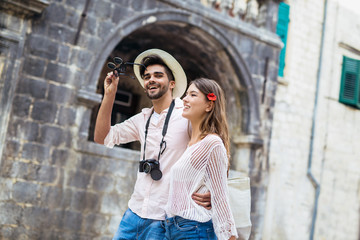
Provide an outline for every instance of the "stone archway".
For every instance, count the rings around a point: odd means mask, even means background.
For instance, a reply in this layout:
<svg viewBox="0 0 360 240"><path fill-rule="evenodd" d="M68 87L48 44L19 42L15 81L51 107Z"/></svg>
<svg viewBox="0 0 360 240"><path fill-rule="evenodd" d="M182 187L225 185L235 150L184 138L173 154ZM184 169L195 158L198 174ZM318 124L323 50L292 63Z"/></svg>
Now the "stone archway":
<svg viewBox="0 0 360 240"><path fill-rule="evenodd" d="M259 105L255 87L246 64L237 49L221 30L214 24L209 22L201 16L192 13L173 10L167 11L149 11L120 24L118 26L108 38L104 40L104 45L93 65L86 91L95 91L98 81L98 77L102 71L103 67L100 63L105 63L112 52L116 51L122 54L126 59L133 60L141 52L146 49L155 47L163 49L171 53L177 58L184 68L188 75L188 79L201 76L217 79L224 89L228 100L229 123L232 131L237 137L244 136L253 136L255 143L260 137L260 126Z"/></svg>

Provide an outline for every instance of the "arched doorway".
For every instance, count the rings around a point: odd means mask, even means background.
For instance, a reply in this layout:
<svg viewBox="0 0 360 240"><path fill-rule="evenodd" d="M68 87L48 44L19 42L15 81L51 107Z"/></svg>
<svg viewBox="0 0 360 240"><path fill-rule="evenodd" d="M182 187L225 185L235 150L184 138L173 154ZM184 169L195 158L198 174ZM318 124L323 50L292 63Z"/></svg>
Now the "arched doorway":
<svg viewBox="0 0 360 240"><path fill-rule="evenodd" d="M97 92L103 94L103 81L107 72L111 70L106 67L107 61L112 61L113 56L119 56L125 61L133 61L139 53L147 49L154 48L160 48L172 54L180 63L183 67L187 75L188 82L198 77L205 77L213 79L219 82L224 89L226 93L228 104L228 116L232 126L232 130L235 130L242 118L239 97L237 93L244 91L244 87L239 84L240 80L233 69L232 63L227 54L223 46L208 34L201 30L188 24L167 21L158 23L150 24L138 29L121 40L111 53L104 63L97 85ZM121 76L119 87L119 96L122 92L123 98L128 92L132 101L127 107L115 104L114 111L119 112L122 117L116 118L121 121L139 112L142 108L151 106L150 102L147 98L137 80L130 77L134 75L131 66L126 73L130 76ZM112 115L116 117L116 112ZM93 117L97 115L94 112Z"/></svg>
<svg viewBox="0 0 360 240"><path fill-rule="evenodd" d="M182 65L187 75L189 81L197 77L206 77L214 79L223 87L227 100L227 110L231 136L238 139L244 136L249 136L256 140L260 135L260 125L258 95L247 66L232 41L213 24L203 19L199 20L200 16L189 17L189 13L173 11L166 12L156 12L144 14L119 25L108 38L104 40L103 51L99 53L96 63L92 69L88 90L95 89L100 93L105 75L109 70L105 64L117 55L127 61L133 61L139 53L150 48L160 48L172 54ZM143 108L151 105L137 81L129 77L125 77L119 87L126 93L131 93L138 102L131 108L133 115ZM98 106L93 109L92 120L89 128L91 132L94 125ZM139 145L135 146L127 146L133 149L139 149ZM128 74L133 75L132 68L130 68Z"/></svg>

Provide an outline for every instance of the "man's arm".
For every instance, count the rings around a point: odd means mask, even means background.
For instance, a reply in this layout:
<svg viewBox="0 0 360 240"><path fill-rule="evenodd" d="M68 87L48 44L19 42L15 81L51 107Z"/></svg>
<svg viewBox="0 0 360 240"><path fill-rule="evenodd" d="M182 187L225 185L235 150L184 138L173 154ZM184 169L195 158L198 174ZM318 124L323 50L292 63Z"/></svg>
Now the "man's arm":
<svg viewBox="0 0 360 240"><path fill-rule="evenodd" d="M95 142L100 144L104 144L104 140L108 133L109 133L111 126L111 114L114 102L118 84L119 78L114 76L113 72L109 72L111 73L108 73L104 81L104 97L101 104L97 117L96 122L94 134L94 140Z"/></svg>
<svg viewBox="0 0 360 240"><path fill-rule="evenodd" d="M207 209L210 210L211 208L211 196L210 192L208 192L203 194L197 193L193 193L192 198L198 205L202 206Z"/></svg>

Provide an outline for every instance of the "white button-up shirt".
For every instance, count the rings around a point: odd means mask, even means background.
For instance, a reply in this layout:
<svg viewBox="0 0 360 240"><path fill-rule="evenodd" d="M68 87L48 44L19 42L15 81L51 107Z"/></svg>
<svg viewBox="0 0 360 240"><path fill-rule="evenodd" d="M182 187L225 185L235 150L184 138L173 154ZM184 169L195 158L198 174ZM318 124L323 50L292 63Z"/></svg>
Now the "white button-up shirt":
<svg viewBox="0 0 360 240"><path fill-rule="evenodd" d="M160 169L163 173L162 178L158 181L153 180L150 175L143 172L138 172L133 194L130 199L128 205L130 209L140 217L158 220L165 220L165 207L168 201L170 177L170 169L182 155L186 148L190 138L188 120L182 117L183 102L179 98L175 98L175 106L171 115L164 141L166 141L166 149L160 157ZM153 108L144 108L142 112L121 123L112 126L104 141L104 145L111 148L116 144L121 144L139 140L141 144L141 159L142 161L145 136L145 129L146 123L152 112ZM168 110L167 108L159 114L158 122L152 117L150 121L146 142L146 148L145 159L158 159L160 144L162 137L162 130Z"/></svg>

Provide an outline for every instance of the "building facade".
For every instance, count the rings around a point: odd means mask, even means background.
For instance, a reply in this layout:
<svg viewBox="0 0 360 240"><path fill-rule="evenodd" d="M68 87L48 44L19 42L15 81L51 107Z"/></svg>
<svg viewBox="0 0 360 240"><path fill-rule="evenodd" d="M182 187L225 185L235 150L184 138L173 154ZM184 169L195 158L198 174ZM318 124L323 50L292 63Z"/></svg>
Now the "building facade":
<svg viewBox="0 0 360 240"><path fill-rule="evenodd" d="M265 220L265 211L269 174L269 151L275 94L277 83L279 52L283 45L276 33L277 14L279 2L274 0L209 1L205 0L123 0L119 1L101 0L96 1L88 0L2 0L0 4L1 21L0 36L0 90L1 94L0 111L0 239L110 239L117 227L132 191L140 157L138 144L132 143L111 150L93 142L93 132L97 111L102 98L103 79L108 71L107 63L117 56L126 61L133 61L139 53L149 48L161 48L175 56L184 68L189 80L202 76L217 80L226 92L232 143L232 173L250 176L252 196L252 239L262 239ZM121 121L133 115L150 104L129 68L121 80L113 113L113 120Z"/></svg>
<svg viewBox="0 0 360 240"><path fill-rule="evenodd" d="M284 74L279 80L277 91L269 157L269 178L263 239L323 239L330 240L351 239L356 240L360 239L360 151L359 147L360 123L360 111L359 106L360 90L359 85L360 77L360 2L335 0L315 1L301 1L291 0L285 2L290 8L286 47ZM355 101L344 101L343 94Z"/></svg>

